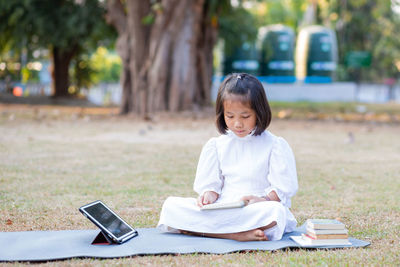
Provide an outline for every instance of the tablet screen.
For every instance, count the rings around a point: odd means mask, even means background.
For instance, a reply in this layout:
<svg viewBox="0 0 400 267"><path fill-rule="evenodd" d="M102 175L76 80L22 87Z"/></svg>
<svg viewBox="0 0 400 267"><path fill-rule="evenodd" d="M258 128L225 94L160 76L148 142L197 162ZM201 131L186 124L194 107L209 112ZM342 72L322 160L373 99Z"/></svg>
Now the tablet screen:
<svg viewBox="0 0 400 267"><path fill-rule="evenodd" d="M128 233L132 231L132 229L106 208L100 203L98 203L91 206L85 208L86 211L96 220L106 228L118 238L123 236Z"/></svg>

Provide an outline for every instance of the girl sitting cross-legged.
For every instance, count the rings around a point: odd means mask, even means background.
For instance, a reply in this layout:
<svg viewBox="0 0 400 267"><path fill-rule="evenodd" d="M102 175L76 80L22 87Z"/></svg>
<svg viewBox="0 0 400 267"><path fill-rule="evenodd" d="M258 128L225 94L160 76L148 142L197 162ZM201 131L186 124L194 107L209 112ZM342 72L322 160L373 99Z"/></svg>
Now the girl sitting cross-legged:
<svg viewBox="0 0 400 267"><path fill-rule="evenodd" d="M294 230L297 223L295 218L289 209L291 205L291 199L296 193L298 186L294 155L289 145L283 138L275 136L267 130L271 120L271 111L262 84L252 75L242 73L229 75L222 83L219 89L216 105L216 123L221 136L209 140L203 147L198 164L194 185L194 189L199 195L197 199L193 198L171 197L167 198L163 205L158 226L162 231L211 237L232 239L240 241L256 241L277 240L281 239L283 234ZM242 208L211 210L201 210L200 207L216 202L224 203L243 200L248 204Z"/></svg>

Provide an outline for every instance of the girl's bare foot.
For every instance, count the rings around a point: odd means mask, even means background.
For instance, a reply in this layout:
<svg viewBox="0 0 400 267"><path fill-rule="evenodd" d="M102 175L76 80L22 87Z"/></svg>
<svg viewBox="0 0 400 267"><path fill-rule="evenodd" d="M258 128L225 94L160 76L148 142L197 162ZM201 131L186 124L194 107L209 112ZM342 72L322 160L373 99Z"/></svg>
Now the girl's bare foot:
<svg viewBox="0 0 400 267"><path fill-rule="evenodd" d="M239 241L267 241L268 239L265 235L263 230L259 229L255 229L253 230L247 231L245 232L233 233L231 239Z"/></svg>
<svg viewBox="0 0 400 267"><path fill-rule="evenodd" d="M195 236L210 237L218 238L231 239L238 241L266 241L269 239L264 235L264 230L274 227L276 224L275 220L273 222L266 226L256 229L254 229L247 231L235 233L220 234L208 233L204 233L194 232L183 230L178 230L183 234Z"/></svg>
<svg viewBox="0 0 400 267"><path fill-rule="evenodd" d="M264 231L260 229L254 229L249 231L234 233L220 234L204 233L200 233L181 230L179 231L183 234L195 236L211 237L215 238L219 238L230 239L238 241L266 241L269 239L264 235Z"/></svg>

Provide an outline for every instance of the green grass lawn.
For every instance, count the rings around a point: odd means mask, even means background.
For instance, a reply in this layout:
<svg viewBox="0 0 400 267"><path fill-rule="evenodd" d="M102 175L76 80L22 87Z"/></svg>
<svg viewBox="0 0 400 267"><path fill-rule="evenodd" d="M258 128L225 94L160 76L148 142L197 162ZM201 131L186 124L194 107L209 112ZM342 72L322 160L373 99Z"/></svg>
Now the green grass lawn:
<svg viewBox="0 0 400 267"><path fill-rule="evenodd" d="M271 108L275 111L274 116L279 118L290 119L327 120L343 122L361 122L368 121L372 122L395 123L400 123L400 105L395 103L375 104L366 103L332 102L308 102L271 102Z"/></svg>
<svg viewBox="0 0 400 267"><path fill-rule="evenodd" d="M112 116L76 115L54 116L54 111L46 111L42 117L29 108L14 115L3 110L0 116L0 231L60 230L73 229L96 229L93 225L78 212L78 207L100 198L136 228L156 226L163 201L169 196L195 196L192 186L198 159L202 145L211 137L217 135L211 115L196 116L159 114L152 122L145 122L133 117L123 118ZM291 145L296 157L300 189L292 201L292 210L301 225L307 218L338 218L348 226L350 236L371 242L371 246L363 249L307 250L301 249L216 255L200 254L173 256L149 256L106 260L76 259L46 263L42 265L85 266L99 265L162 266L259 266L267 265L322 266L366 266L400 265L400 125L391 123L322 121L318 120L284 120L274 119L270 127L270 131L285 138ZM272 105L274 109L294 107L279 107Z"/></svg>

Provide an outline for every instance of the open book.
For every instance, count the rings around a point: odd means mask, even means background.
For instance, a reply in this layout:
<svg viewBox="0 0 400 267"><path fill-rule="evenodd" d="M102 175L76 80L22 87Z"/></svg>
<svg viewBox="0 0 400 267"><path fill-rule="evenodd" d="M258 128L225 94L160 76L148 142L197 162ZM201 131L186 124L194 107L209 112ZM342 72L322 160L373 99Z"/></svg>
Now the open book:
<svg viewBox="0 0 400 267"><path fill-rule="evenodd" d="M209 210L224 209L241 208L245 206L246 204L246 202L242 200L240 201L231 202L225 203L214 203L206 205L205 205L199 209L203 210Z"/></svg>

